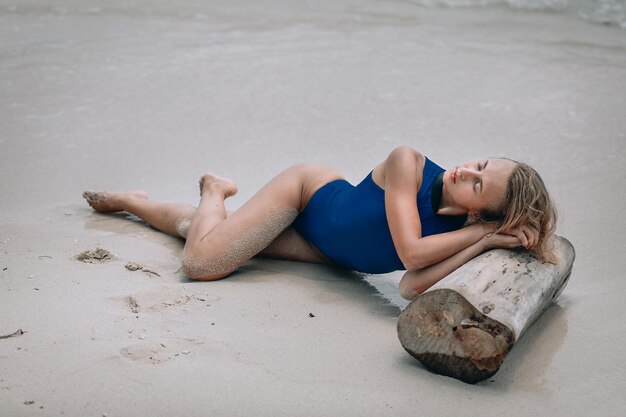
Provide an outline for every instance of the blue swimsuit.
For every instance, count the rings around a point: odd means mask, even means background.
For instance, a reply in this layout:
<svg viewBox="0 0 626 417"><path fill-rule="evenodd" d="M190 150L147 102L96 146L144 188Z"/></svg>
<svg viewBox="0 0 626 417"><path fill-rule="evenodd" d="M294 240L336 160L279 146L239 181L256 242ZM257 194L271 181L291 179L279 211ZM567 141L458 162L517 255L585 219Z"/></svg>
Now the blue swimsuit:
<svg viewBox="0 0 626 417"><path fill-rule="evenodd" d="M308 241L325 255L337 264L348 269L375 274L405 269L394 247L385 212L384 190L374 183L371 173L356 187L344 180L336 180L325 185L319 189L293 223L293 227ZM422 183L417 196L417 206L421 222L422 236L426 236L456 230L462 227L468 216L447 216L437 215L432 209L431 194L435 180L445 170L426 158L423 172Z"/></svg>

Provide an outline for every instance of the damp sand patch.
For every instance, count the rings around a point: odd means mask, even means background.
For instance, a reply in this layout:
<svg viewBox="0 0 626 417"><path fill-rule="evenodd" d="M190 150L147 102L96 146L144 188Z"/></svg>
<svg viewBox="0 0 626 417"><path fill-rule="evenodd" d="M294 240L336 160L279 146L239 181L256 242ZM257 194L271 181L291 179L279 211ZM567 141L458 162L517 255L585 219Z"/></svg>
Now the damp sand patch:
<svg viewBox="0 0 626 417"><path fill-rule="evenodd" d="M114 256L110 252L105 249L99 248L94 249L96 250L88 250L80 253L75 256L75 259L82 262L94 264L99 263L103 263L112 260Z"/></svg>

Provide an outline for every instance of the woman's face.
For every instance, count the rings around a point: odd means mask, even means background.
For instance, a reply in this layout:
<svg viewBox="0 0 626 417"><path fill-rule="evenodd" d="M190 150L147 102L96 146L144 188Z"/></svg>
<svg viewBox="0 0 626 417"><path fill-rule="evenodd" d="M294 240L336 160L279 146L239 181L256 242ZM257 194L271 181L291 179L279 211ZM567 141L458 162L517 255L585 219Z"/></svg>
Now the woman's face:
<svg viewBox="0 0 626 417"><path fill-rule="evenodd" d="M473 214L486 207L497 208L504 199L509 176L515 166L515 162L504 159L483 159L469 161L461 165L446 171L443 178L443 191L448 199L448 205Z"/></svg>

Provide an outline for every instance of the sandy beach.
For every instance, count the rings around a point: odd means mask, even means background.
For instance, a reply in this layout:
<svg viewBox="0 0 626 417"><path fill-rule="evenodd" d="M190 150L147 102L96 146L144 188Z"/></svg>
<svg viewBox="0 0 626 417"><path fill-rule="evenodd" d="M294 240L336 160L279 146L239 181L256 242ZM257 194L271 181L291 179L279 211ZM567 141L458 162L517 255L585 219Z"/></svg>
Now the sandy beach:
<svg viewBox="0 0 626 417"><path fill-rule="evenodd" d="M626 149L626 29L580 19L572 12L519 10L503 6L464 8L424 7L408 1L353 0L304 2L292 1L131 1L0 1L0 336L23 332L0 340L0 416L460 416L618 416L626 410L624 263ZM558 233L571 241L578 253L569 284L555 304L523 335L495 376L474 386L430 372L405 352L396 335L396 319L406 304L396 288L403 272L381 275L352 273L322 265L255 259L224 281L192 282L180 269L183 241L159 233L133 217L94 213L81 198L83 190L146 190L152 199L197 204L199 175L209 170L236 180L241 191L226 204L233 211L283 168L305 161L334 165L356 184L397 145L412 145L445 168L472 158L506 156L532 164L541 172L559 207ZM111 253L111 258L81 263L75 255L101 247Z"/></svg>

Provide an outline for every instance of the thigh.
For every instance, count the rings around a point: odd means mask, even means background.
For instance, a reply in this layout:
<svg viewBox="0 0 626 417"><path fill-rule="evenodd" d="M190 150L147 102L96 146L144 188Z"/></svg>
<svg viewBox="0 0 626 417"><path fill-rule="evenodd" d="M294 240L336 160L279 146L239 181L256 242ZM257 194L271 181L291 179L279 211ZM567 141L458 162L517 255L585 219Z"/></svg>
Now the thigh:
<svg viewBox="0 0 626 417"><path fill-rule="evenodd" d="M216 226L209 234L193 247L194 256L190 256L194 264L189 266L196 270L197 274L210 276L228 273L233 271L265 248L280 235L293 221L308 202L317 189L329 182L343 177L337 170L322 165L312 164L301 164L288 169L274 178L241 207Z"/></svg>
<svg viewBox="0 0 626 417"><path fill-rule="evenodd" d="M276 259L305 262L332 265L336 265L330 259L325 256L310 243L305 239L292 227L288 227L273 241L264 249L259 254L258 256Z"/></svg>
<svg viewBox="0 0 626 417"><path fill-rule="evenodd" d="M240 240L244 235L249 240L262 245L257 252L267 246L291 224L295 218L306 206L315 192L324 185L336 179L344 178L342 174L333 168L316 164L300 164L283 171L269 182L240 208L231 214L212 231L209 237L212 241L230 242Z"/></svg>

